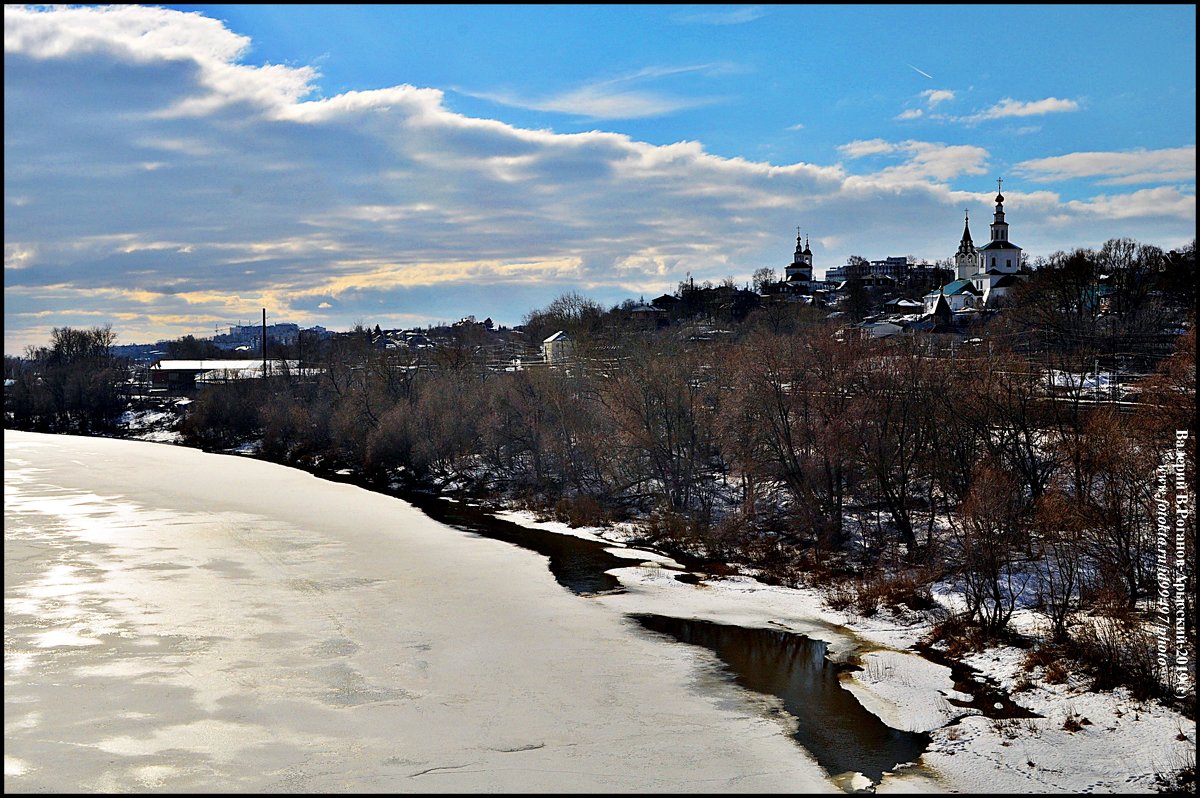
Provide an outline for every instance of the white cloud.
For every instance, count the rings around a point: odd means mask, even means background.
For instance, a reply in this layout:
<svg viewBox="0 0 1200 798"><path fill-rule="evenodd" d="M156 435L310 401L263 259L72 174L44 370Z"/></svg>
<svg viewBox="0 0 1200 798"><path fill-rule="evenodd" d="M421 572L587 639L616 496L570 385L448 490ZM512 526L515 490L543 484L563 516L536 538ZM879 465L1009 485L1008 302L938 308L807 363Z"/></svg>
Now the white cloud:
<svg viewBox="0 0 1200 798"><path fill-rule="evenodd" d="M854 159L874 155L894 152L899 149L898 145L878 139L854 141L841 146L837 149L846 157Z"/></svg>
<svg viewBox="0 0 1200 798"><path fill-rule="evenodd" d="M1114 185L1126 185L1169 182L1194 184L1196 177L1196 148L1192 146L1151 150L1142 149L1125 152L1081 152L1024 161L1015 166L1016 173L1036 182L1048 182L1084 178L1098 178L1099 184Z"/></svg>
<svg viewBox="0 0 1200 798"><path fill-rule="evenodd" d="M85 56L105 56L130 64L185 64L195 68L197 80L189 96L179 97L175 106L158 110L165 116L199 116L240 99L267 107L289 104L309 94L317 74L311 67L268 66L249 69L236 62L251 44L248 38L229 31L222 22L194 13L184 13L147 6L52 7L51 13L41 6L5 6L5 55L22 55L38 60Z"/></svg>
<svg viewBox="0 0 1200 798"><path fill-rule="evenodd" d="M914 141L907 141L893 145L893 152L902 153L905 158L904 162L861 177L877 184L908 185L931 181L946 182L962 175L976 175L985 173L984 165L989 154L983 148L967 145L949 145L937 143Z"/></svg>
<svg viewBox="0 0 1200 798"><path fill-rule="evenodd" d="M674 22L684 24L700 24L721 26L748 23L766 16L766 7L759 5L722 9L718 6L702 12L680 13L674 14L671 18Z"/></svg>
<svg viewBox="0 0 1200 798"><path fill-rule="evenodd" d="M196 13L184 14L159 8L140 6L56 7L48 14L39 6L5 5L5 53L23 53L39 60L102 52L118 57L147 61L180 58L212 65L224 65L239 58L250 45L250 39L230 32L221 22Z"/></svg>
<svg viewBox="0 0 1200 798"><path fill-rule="evenodd" d="M17 270L26 268L33 263L36 255L36 248L32 246L18 242L6 242L4 248L4 270Z"/></svg>
<svg viewBox="0 0 1200 798"><path fill-rule="evenodd" d="M955 93L950 90L941 89L931 90L922 91L920 96L925 98L929 107L932 108L943 102L950 101L955 99Z"/></svg>
<svg viewBox="0 0 1200 798"><path fill-rule="evenodd" d="M959 121L968 121L972 122L1004 118L1038 116L1052 113L1069 112L1078 110L1080 106L1075 100L1051 97L1040 100L1025 102L1018 101L1011 98L1004 98L997 104L979 113L960 118Z"/></svg>
<svg viewBox="0 0 1200 798"><path fill-rule="evenodd" d="M988 154L983 148L967 145L949 145L911 140L895 143L878 139L851 142L838 148L846 158L855 159L869 156L888 155L902 155L905 160L901 163L867 175L861 175L856 179L866 179L879 184L885 183L892 184L926 181L947 181L960 175L982 174Z"/></svg>
<svg viewBox="0 0 1200 798"><path fill-rule="evenodd" d="M512 92L500 91L487 92L459 89L460 93L513 107L577 115L597 120L634 119L660 116L714 104L722 100L716 97L685 97L632 87L647 81L689 74L718 75L743 71L740 67L725 62L677 67L647 67L619 77L597 81L553 95L538 98L522 97Z"/></svg>
<svg viewBox="0 0 1200 798"><path fill-rule="evenodd" d="M675 97L656 92L627 89L616 89L610 84L596 84L582 87L551 96L539 98L525 98L502 92L462 92L507 106L575 115L597 120L634 119L655 117L712 104L717 101L712 98L691 98Z"/></svg>
<svg viewBox="0 0 1200 798"><path fill-rule="evenodd" d="M923 91L920 96L925 99L929 113L924 114L921 109L909 109L894 118L901 120L923 117L934 121L973 125L980 122L998 119L1019 119L1050 114L1076 111L1080 109L1079 103L1074 100L1051 97L1039 100L1025 102L1007 98L985 110L967 115L950 115L936 110L939 105L956 99L956 93L950 90L941 89ZM1015 135L1023 135L1040 129L1032 125L1013 130Z"/></svg>
<svg viewBox="0 0 1200 798"><path fill-rule="evenodd" d="M1194 226L1196 210L1196 198L1194 194L1186 194L1174 188L1142 189L1131 194L1101 195L1082 201L1073 201L1066 203L1068 209L1101 219L1116 220L1173 217L1185 221L1190 220Z"/></svg>

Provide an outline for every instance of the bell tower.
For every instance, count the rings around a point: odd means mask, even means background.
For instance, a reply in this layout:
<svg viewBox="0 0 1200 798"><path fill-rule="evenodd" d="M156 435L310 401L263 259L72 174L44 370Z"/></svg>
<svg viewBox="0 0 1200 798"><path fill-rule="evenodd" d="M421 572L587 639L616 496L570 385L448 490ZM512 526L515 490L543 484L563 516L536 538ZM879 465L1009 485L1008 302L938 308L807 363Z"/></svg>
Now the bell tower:
<svg viewBox="0 0 1200 798"><path fill-rule="evenodd" d="M969 212L964 210L965 217L964 230L958 249L954 257L957 279L968 279L978 271L979 267L978 254L974 245L969 228Z"/></svg>
<svg viewBox="0 0 1200 798"><path fill-rule="evenodd" d="M807 243L806 238L801 235L801 231L797 227L797 239L793 262L785 268L785 280L789 287L794 290L798 289L807 293L811 290L812 272L812 253Z"/></svg>

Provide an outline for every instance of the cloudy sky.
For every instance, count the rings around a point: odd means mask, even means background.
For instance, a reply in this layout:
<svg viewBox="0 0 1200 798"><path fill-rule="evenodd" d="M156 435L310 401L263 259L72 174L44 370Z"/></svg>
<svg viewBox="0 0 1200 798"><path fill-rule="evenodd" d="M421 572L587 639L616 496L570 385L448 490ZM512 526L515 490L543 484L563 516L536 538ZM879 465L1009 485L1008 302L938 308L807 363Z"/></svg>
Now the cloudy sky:
<svg viewBox="0 0 1200 798"><path fill-rule="evenodd" d="M570 290L608 305L673 290L684 278L748 281L756 268L790 263L797 227L811 240L817 275L855 255L873 259L903 254L936 261L954 254L967 209L976 241L985 240L1000 176L1012 240L1035 257L1124 236L1170 249L1195 239L1196 22L1194 5L921 6L4 6L5 353L47 343L51 327L111 324L122 344L197 334L261 318L331 328L425 326L470 314L508 325Z"/></svg>

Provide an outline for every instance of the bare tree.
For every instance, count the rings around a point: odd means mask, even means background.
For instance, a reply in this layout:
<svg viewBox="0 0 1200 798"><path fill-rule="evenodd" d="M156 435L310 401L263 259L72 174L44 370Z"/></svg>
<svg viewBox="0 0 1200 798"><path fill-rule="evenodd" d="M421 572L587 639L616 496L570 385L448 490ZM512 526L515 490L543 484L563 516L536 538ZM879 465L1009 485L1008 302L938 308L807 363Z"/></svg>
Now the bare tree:
<svg viewBox="0 0 1200 798"><path fill-rule="evenodd" d="M1158 454L1137 446L1120 414L1107 407L1093 410L1080 443L1085 448L1081 459L1084 478L1081 493L1075 497L1076 502L1092 510L1089 541L1095 563L1101 592L1130 608L1151 588L1154 552L1153 495Z"/></svg>
<svg viewBox="0 0 1200 798"><path fill-rule="evenodd" d="M665 338L649 342L631 341L618 371L602 385L600 394L619 434L619 440L633 468L658 494L664 507L674 512L698 511L704 517L711 511L711 465L714 452L715 383L697 351Z"/></svg>
<svg viewBox="0 0 1200 798"><path fill-rule="evenodd" d="M15 424L28 428L60 432L93 433L113 429L127 401L129 372L124 363L113 356L112 349L116 339L110 325L85 329L65 327L52 329L50 347L29 347L26 352L28 367L21 372L12 388L13 400L10 406Z"/></svg>
<svg viewBox="0 0 1200 798"><path fill-rule="evenodd" d="M1068 639L1070 613L1079 607L1079 590L1086 570L1086 554L1085 531L1092 522L1088 508L1075 501L1073 497L1063 491L1053 490L1043 495L1035 509L1035 525L1037 535L1033 561L1039 577L1036 596L1038 605L1051 622L1053 638L1060 642Z"/></svg>
<svg viewBox="0 0 1200 798"><path fill-rule="evenodd" d="M1009 474L985 463L981 465L967 498L960 509L961 524L954 527L959 560L958 568L963 580L964 597L967 604L966 616L979 622L982 628L990 634L997 634L1005 628L1028 585L1029 577L1018 566L1020 542L1026 535L1023 525L1023 509L1025 505L1018 482Z"/></svg>
<svg viewBox="0 0 1200 798"><path fill-rule="evenodd" d="M781 486L790 498L790 513L798 531L836 549L844 542L842 515L849 470L851 422L848 410L852 400L852 385L861 349L857 342L840 343L833 340L828 327L814 327L799 335L776 335L762 329L741 342L725 380L724 428L728 449L733 454L746 489L753 489L759 484Z"/></svg>
<svg viewBox="0 0 1200 798"><path fill-rule="evenodd" d="M754 271L751 282L753 290L759 293L765 293L768 287L775 284L779 281L778 274L776 270L770 267L762 267Z"/></svg>
<svg viewBox="0 0 1200 798"><path fill-rule="evenodd" d="M909 555L915 555L917 546L912 515L914 497L926 493L922 486L928 479L929 448L933 440L934 405L928 393L927 363L915 346L902 345L874 351L868 366L860 370L860 382L856 392L854 414L858 424L858 456Z"/></svg>

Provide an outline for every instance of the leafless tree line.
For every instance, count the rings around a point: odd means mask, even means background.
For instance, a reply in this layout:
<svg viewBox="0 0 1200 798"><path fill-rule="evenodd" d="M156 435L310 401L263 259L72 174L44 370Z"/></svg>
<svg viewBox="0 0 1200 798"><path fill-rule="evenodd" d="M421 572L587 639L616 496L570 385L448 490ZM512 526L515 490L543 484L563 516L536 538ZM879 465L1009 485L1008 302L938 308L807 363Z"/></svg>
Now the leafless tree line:
<svg viewBox="0 0 1200 798"><path fill-rule="evenodd" d="M706 556L743 559L752 551L774 563L803 562L815 551L854 574L905 562L960 575L972 618L995 632L1003 628L1020 600L1040 602L1062 636L1071 613L1092 603L1134 609L1156 591L1153 504L1156 469L1179 429L1194 431L1194 330L1178 337L1176 349L1141 386L1139 404L1131 411L1115 403L1090 403L1077 392L1053 393L1036 360L1011 349L960 348L953 357L931 353L919 338L890 343L839 336L833 327L817 324L787 333L758 328L733 341L696 343L670 332L597 341L564 367L497 372L477 367L418 369L407 355L350 345L330 352L318 379L278 378L271 387L246 383L207 391L193 404L183 429L201 445L225 446L254 432L266 457L327 469L351 467L375 482L453 485L549 507L585 502L602 518L656 517L660 542ZM1078 355L1076 370L1090 369L1090 355Z"/></svg>

